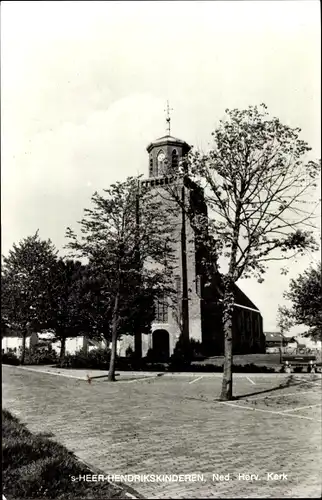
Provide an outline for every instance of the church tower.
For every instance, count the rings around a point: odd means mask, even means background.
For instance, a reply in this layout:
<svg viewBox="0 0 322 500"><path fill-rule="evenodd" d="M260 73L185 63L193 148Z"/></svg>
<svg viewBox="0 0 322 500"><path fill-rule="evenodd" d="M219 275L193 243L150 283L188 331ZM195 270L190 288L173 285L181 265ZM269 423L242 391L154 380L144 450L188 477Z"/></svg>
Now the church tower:
<svg viewBox="0 0 322 500"><path fill-rule="evenodd" d="M171 136L171 123L169 103L168 101L166 110L167 114L166 118L167 126L167 135L164 136L149 144L147 148L147 151L149 155L149 178L157 178L172 175L177 175L180 161L187 155L191 148L186 142Z"/></svg>
<svg viewBox="0 0 322 500"><path fill-rule="evenodd" d="M174 284L177 291L177 307L170 307L168 297L156 304L156 315L155 320L152 324L152 336L143 335L142 342L142 357L150 349L159 354L165 359L171 355L181 334L187 341L192 338L201 342L202 338L201 329L201 282L198 267L198 253L195 242L195 237L185 211L178 206L174 200L170 201L166 186L174 182L185 206L192 203L204 212L206 211L202 193L196 185L179 173L179 167L192 147L188 143L170 135L170 123L169 106L167 106L167 135L161 137L147 145L149 176L141 181L141 185L154 191L155 197L160 199L165 208L169 209L169 203L173 205L174 251L176 266L176 273L173 277Z"/></svg>
<svg viewBox="0 0 322 500"><path fill-rule="evenodd" d="M166 135L158 139L148 145L147 150L149 154L149 178L161 178L168 175L177 175L178 171L179 163L190 150L191 148L186 142L174 137L170 135Z"/></svg>
<svg viewBox="0 0 322 500"><path fill-rule="evenodd" d="M223 355L224 337L222 326L222 309L223 289L221 277L211 248L202 245L202 240L192 227L186 210L181 207L189 208L190 213L201 216L203 221L201 231L208 231L207 207L202 189L185 174L180 167L191 148L188 143L171 135L169 105L167 105L167 127L166 134L150 143L147 147L148 176L140 181L141 186L149 190L160 204L171 216L174 264L173 283L176 293L176 298L164 297L156 303L154 320L151 326L152 334L135 333L134 339L128 336L120 341L120 355L125 355L126 346L130 345L140 357L145 357L151 348L158 360L166 361L172 354L180 337L187 341L193 339L201 342L208 355ZM262 352L265 347L262 318L259 310L235 284L235 296L233 325L234 353ZM171 186L175 188L176 196L180 196L180 204L171 197ZM142 208L138 205L138 216Z"/></svg>

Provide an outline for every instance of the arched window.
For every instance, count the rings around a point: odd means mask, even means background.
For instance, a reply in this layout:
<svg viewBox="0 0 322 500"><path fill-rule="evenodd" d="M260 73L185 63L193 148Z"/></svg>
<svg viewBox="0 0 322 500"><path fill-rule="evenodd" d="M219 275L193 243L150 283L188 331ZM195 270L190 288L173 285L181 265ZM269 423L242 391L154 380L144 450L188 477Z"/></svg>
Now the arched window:
<svg viewBox="0 0 322 500"><path fill-rule="evenodd" d="M153 176L153 158L151 155L150 159L149 168L149 175L152 176Z"/></svg>
<svg viewBox="0 0 322 500"><path fill-rule="evenodd" d="M155 321L159 323L166 323L168 320L168 304L167 300L165 296L159 298L157 298L155 302Z"/></svg>
<svg viewBox="0 0 322 500"><path fill-rule="evenodd" d="M178 168L178 156L177 151L175 148L172 152L172 169L175 170Z"/></svg>
<svg viewBox="0 0 322 500"><path fill-rule="evenodd" d="M158 175L159 176L164 174L164 173L165 155L163 151L164 150L160 150L157 156L157 169L156 175Z"/></svg>

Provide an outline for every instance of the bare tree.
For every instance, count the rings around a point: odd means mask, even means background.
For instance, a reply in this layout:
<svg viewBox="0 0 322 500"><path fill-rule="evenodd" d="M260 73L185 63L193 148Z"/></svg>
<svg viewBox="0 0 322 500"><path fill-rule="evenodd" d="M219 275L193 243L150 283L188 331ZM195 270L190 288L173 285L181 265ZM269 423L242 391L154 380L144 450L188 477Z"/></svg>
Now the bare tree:
<svg viewBox="0 0 322 500"><path fill-rule="evenodd" d="M307 154L311 148L299 136L301 129L282 124L278 118L270 118L263 103L260 107L250 107L245 110L226 110L226 115L212 134L214 143L209 152L192 152L183 164L181 174L187 181L192 180L203 190L208 211L196 211L190 206L184 208L198 239L202 241L206 249L206 260L216 267L216 255L228 260L228 271L222 275L224 289L223 304L223 323L225 356L221 400L232 399L232 358L233 350L232 323L234 304L234 285L240 278L255 277L262 283L269 262L291 259L309 250L316 250L317 246L314 237L314 214L317 203L313 198L320 169L320 161L307 160ZM182 207L181 199L172 187L167 192Z"/></svg>

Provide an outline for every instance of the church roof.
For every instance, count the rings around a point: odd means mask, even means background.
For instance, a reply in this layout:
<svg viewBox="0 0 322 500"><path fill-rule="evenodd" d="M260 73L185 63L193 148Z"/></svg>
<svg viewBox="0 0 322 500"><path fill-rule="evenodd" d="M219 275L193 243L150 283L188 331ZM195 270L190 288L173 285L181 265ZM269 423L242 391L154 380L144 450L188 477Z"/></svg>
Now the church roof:
<svg viewBox="0 0 322 500"><path fill-rule="evenodd" d="M259 309L250 299L239 287L235 282L233 287L234 301L236 306L243 306L250 309L254 310L254 312L258 311L260 313ZM210 294L214 294L221 299L223 299L224 289L222 277L220 273L216 272L213 277L212 281L212 285L210 288Z"/></svg>
<svg viewBox="0 0 322 500"><path fill-rule="evenodd" d="M153 147L158 146L169 144L174 144L180 146L181 146L186 149L186 148L190 149L191 146L190 146L184 141L178 138L174 137L170 135L166 135L159 138L152 142L148 145L147 149L148 153Z"/></svg>

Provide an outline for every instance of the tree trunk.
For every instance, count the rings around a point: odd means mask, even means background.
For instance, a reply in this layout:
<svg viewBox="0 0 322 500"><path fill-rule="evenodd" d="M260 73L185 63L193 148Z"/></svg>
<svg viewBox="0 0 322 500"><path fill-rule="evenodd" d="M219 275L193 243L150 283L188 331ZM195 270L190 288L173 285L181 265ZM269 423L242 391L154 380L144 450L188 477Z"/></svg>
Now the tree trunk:
<svg viewBox="0 0 322 500"><path fill-rule="evenodd" d="M62 363L65 357L66 340L66 337L61 337L61 341L60 352L59 360L60 364Z"/></svg>
<svg viewBox="0 0 322 500"><path fill-rule="evenodd" d="M234 286L236 279L236 262L240 228L240 217L242 205L241 199L239 199L236 205L235 221L229 266L229 270L224 279L223 317L224 345L224 361L221 400L232 400L232 386L233 344L233 322L234 300Z"/></svg>
<svg viewBox="0 0 322 500"><path fill-rule="evenodd" d="M26 343L26 339L27 333L28 332L24 331L22 333L22 348L20 361L21 365L23 365L25 361Z"/></svg>
<svg viewBox="0 0 322 500"><path fill-rule="evenodd" d="M187 263L187 256L186 233L186 222L185 199L185 187L183 184L181 196L182 202L182 214L181 237L181 252L182 274L182 331L183 341L187 346L189 342L189 305L188 286Z"/></svg>
<svg viewBox="0 0 322 500"><path fill-rule="evenodd" d="M116 358L117 336L118 317L119 305L119 291L117 291L116 295L115 300L112 319L112 340L111 353L109 369L108 377L108 381L115 381L115 364Z"/></svg>
<svg viewBox="0 0 322 500"><path fill-rule="evenodd" d="M142 333L140 332L135 332L134 337L134 350L135 358L137 359L141 359L142 357Z"/></svg>
<svg viewBox="0 0 322 500"><path fill-rule="evenodd" d="M223 322L224 344L224 363L223 372L222 389L220 399L224 401L232 399L232 375L233 353L233 311L234 305L233 284L232 280L228 280L225 285L223 305Z"/></svg>

